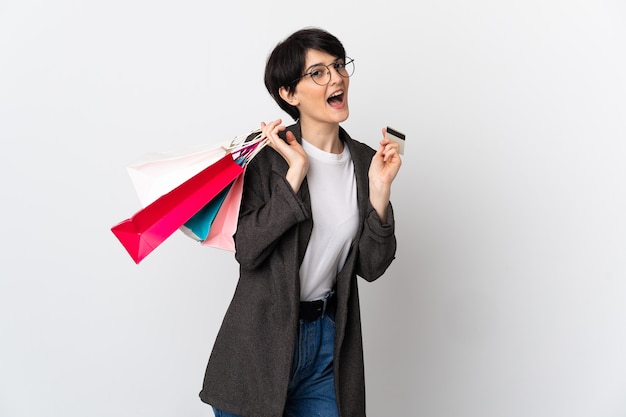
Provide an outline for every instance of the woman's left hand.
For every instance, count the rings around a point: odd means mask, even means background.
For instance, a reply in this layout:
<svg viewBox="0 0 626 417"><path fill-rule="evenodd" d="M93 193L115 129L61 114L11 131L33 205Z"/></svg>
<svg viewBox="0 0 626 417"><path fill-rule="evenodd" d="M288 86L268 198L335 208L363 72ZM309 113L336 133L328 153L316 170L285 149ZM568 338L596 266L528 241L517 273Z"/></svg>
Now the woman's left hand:
<svg viewBox="0 0 626 417"><path fill-rule="evenodd" d="M383 138L380 142L379 148L373 157L370 165L369 172L370 201L377 212L382 222L386 220L386 210L389 202L391 185L399 170L402 162L399 153L399 144L386 138L386 128L382 129Z"/></svg>

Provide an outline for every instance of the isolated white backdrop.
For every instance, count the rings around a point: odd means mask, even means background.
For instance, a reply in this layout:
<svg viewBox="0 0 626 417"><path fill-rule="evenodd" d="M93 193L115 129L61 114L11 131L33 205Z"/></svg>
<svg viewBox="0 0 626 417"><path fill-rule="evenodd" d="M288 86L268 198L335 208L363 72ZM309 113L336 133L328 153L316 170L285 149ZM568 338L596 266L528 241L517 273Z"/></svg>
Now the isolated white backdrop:
<svg viewBox="0 0 626 417"><path fill-rule="evenodd" d="M108 229L140 208L124 166L144 153L224 140L276 118L288 119L269 98L261 82L265 57L278 41L302 26L321 26L338 35L357 64L350 91L351 118L344 125L354 137L375 146L382 127L388 124L408 134L404 163L393 189L399 247L396 260L381 281L361 286L364 327L369 417L622 417L626 415L626 52L626 14L624 2L591 0L361 2L147 1L0 0L0 114L2 207L0 269L0 417L133 417L212 416L211 410L197 398L211 346L236 282L237 265L231 253L200 247L178 232L137 267Z"/></svg>

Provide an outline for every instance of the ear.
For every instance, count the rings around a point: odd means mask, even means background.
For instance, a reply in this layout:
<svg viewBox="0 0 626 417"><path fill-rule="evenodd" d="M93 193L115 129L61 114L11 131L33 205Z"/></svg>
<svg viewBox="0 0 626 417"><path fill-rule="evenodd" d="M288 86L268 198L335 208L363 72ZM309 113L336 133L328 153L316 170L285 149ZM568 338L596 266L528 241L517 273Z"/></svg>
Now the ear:
<svg viewBox="0 0 626 417"><path fill-rule="evenodd" d="M294 91L289 92L286 87L280 87L279 92L281 98L289 104L293 106L297 106L299 103L299 101L296 96Z"/></svg>

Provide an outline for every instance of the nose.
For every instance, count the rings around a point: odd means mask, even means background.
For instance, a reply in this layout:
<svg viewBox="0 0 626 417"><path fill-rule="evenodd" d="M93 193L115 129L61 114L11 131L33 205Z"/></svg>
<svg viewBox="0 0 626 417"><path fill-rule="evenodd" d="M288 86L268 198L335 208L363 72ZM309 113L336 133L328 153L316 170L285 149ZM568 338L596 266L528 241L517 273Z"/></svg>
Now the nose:
<svg viewBox="0 0 626 417"><path fill-rule="evenodd" d="M333 66L335 65L332 65L328 67L328 75L330 79L330 83L332 83L345 79L340 74L338 70Z"/></svg>

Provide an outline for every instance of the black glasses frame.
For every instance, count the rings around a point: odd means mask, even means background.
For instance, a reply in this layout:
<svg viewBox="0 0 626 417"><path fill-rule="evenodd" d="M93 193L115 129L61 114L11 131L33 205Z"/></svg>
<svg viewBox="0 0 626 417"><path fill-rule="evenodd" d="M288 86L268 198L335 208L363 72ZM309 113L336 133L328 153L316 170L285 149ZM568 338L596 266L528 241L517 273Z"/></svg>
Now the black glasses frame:
<svg viewBox="0 0 626 417"><path fill-rule="evenodd" d="M342 75L337 66L343 66L344 68L348 65L354 63L354 59L349 57L345 57L346 61L344 62L334 62L330 64L326 65L318 65L320 66L326 67L327 73L328 75L330 72L330 67L332 66L338 74L344 78L348 78L353 74L346 75ZM307 76L311 76L311 77L316 84L322 86L328 85L332 77L328 77L328 81L324 84L320 84L313 79L313 70L302 75L296 79L291 82L293 83L297 83L303 78Z"/></svg>

